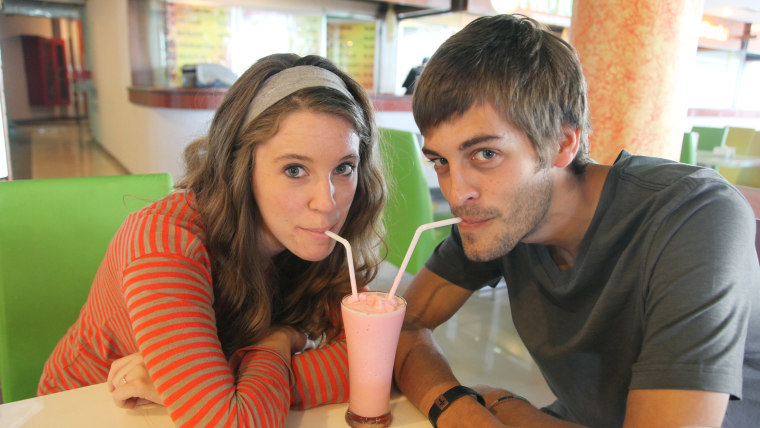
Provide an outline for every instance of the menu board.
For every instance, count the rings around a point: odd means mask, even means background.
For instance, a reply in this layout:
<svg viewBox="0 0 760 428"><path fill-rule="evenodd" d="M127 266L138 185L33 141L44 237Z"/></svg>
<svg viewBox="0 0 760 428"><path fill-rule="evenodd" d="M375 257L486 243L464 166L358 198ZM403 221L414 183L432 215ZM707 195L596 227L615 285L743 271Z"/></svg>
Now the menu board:
<svg viewBox="0 0 760 428"><path fill-rule="evenodd" d="M326 18L320 13L298 13L274 10L265 10L233 6L205 6L175 2L166 2L166 28L165 32L166 60L170 83L177 86L181 85L181 66L202 63L214 63L224 65L239 76L257 60L270 54L287 52L302 55L316 54L325 56L323 44Z"/></svg>
<svg viewBox="0 0 760 428"><path fill-rule="evenodd" d="M214 63L230 67L230 54L228 46L232 30L232 20L230 8L199 6L166 2L166 58L170 83L181 86L181 67L185 65L203 63Z"/></svg>
<svg viewBox="0 0 760 428"><path fill-rule="evenodd" d="M372 91L374 86L375 41L376 27L374 22L347 22L336 21L327 23L327 58L334 62L337 66L350 75L366 89Z"/></svg>

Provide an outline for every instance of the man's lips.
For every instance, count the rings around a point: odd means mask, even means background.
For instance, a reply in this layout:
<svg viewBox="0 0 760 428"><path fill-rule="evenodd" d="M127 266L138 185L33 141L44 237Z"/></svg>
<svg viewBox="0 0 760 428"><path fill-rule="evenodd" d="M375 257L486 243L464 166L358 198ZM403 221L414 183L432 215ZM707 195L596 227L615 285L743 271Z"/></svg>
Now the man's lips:
<svg viewBox="0 0 760 428"><path fill-rule="evenodd" d="M490 221L493 217L483 218L472 218L462 217L462 221L458 225L460 229L463 228L467 229L480 227Z"/></svg>

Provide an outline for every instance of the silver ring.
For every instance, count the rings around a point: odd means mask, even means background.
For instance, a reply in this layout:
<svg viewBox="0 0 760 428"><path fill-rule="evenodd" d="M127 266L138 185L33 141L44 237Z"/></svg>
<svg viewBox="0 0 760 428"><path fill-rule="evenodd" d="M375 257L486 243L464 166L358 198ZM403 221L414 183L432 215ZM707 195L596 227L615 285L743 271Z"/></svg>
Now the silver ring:
<svg viewBox="0 0 760 428"><path fill-rule="evenodd" d="M125 374L123 377L122 375L121 382L122 384L126 384L127 383L126 376Z"/></svg>

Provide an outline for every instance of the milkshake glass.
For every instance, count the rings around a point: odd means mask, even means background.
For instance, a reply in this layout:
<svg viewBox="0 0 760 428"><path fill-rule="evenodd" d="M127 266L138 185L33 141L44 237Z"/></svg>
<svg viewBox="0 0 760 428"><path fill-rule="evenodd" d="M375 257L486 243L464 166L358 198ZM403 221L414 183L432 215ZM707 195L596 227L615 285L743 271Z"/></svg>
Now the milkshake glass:
<svg viewBox="0 0 760 428"><path fill-rule="evenodd" d="M359 301L354 301L354 295L347 295L342 299L341 306L343 321L345 328L348 352L350 399L345 421L352 427L388 427L392 419L390 408L390 395L394 362L400 331L406 308L406 300L395 295L392 300L387 300L387 292L370 292L358 293Z"/></svg>

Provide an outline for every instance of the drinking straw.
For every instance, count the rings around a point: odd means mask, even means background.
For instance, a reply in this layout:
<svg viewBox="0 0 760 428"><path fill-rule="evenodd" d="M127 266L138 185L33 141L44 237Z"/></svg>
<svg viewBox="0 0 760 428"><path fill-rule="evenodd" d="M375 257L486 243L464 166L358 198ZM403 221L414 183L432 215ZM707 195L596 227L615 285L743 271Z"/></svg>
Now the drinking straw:
<svg viewBox="0 0 760 428"><path fill-rule="evenodd" d="M393 299L396 290L398 286L418 240L422 232L426 230L443 226L455 224L460 222L462 218L455 217L452 218L425 224L418 227L415 233L397 274L395 278L391 289L388 294L388 300Z"/></svg>
<svg viewBox="0 0 760 428"><path fill-rule="evenodd" d="M324 232L326 235L342 244L346 250L347 259L348 263L350 280L352 292L352 296L353 301L359 301L355 275L351 246L347 240L328 230Z"/></svg>

